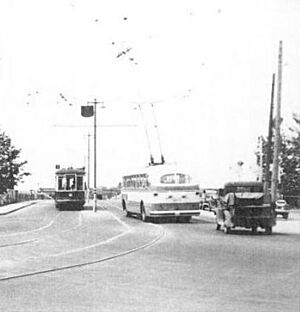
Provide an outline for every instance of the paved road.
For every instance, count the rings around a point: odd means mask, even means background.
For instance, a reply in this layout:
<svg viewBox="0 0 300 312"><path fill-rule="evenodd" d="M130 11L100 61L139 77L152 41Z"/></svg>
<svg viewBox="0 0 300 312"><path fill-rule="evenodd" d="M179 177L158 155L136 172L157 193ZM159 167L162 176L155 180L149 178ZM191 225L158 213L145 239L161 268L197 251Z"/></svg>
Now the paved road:
<svg viewBox="0 0 300 312"><path fill-rule="evenodd" d="M134 218L125 218L118 203L110 202L102 202L100 210L95 214L90 211L56 211L52 202L44 202L7 216L0 216L0 308L4 311L174 311L299 311L300 276L299 263L299 235L291 232L277 231L271 237L262 232L254 235L246 231L237 231L235 235L228 235L215 231L215 227L208 216L194 219L189 225L169 222L158 224L146 224Z"/></svg>

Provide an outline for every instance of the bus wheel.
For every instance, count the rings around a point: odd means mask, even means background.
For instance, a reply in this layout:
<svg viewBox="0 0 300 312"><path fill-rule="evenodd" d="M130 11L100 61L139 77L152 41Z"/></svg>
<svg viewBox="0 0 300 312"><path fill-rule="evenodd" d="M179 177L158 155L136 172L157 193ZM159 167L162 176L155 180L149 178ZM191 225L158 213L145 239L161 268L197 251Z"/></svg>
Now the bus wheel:
<svg viewBox="0 0 300 312"><path fill-rule="evenodd" d="M131 216L129 212L127 210L126 203L123 199L122 202L122 206L123 210L125 213L126 217L130 217Z"/></svg>
<svg viewBox="0 0 300 312"><path fill-rule="evenodd" d="M141 207L140 210L141 208L140 214L141 212L141 220L144 222L148 222L148 217L146 215L145 209L143 203L141 203Z"/></svg>

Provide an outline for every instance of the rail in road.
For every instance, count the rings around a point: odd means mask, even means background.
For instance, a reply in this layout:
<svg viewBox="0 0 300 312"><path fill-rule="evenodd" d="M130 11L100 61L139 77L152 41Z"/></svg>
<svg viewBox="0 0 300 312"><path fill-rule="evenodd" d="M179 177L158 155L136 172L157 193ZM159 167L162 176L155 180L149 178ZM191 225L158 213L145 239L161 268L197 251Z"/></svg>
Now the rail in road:
<svg viewBox="0 0 300 312"><path fill-rule="evenodd" d="M75 212L58 212L49 223L31 230L0 235L0 281L22 278L30 276L75 268L99 263L115 259L136 252L154 245L164 236L164 229L154 224L143 224L136 222L130 225L124 222L116 215L106 210L95 213L89 211ZM147 228L145 232L145 225Z"/></svg>
<svg viewBox="0 0 300 312"><path fill-rule="evenodd" d="M32 229L2 234L0 233L0 281L47 273L100 263L130 254L154 245L165 235L165 230L162 226L149 223L145 224L138 221L134 222L125 222L121 220L121 207L114 201L103 202L104 207L115 209L119 213L113 213L107 210L100 211L96 214L90 211L72 212L57 212L47 223ZM202 217L208 221L214 222L214 217L211 217L213 213L204 212ZM284 221L285 225L289 222Z"/></svg>

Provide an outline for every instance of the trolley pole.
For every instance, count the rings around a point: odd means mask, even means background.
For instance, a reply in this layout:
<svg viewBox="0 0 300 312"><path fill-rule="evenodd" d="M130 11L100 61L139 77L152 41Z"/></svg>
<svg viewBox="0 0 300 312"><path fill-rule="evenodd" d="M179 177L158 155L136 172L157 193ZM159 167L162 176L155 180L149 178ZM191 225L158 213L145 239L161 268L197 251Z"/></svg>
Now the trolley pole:
<svg viewBox="0 0 300 312"><path fill-rule="evenodd" d="M273 161L272 176L271 193L271 197L272 203L275 203L277 195L278 184L279 162L279 157L281 141L280 133L281 115L281 97L282 75L282 41L280 41L279 46L278 68L277 91L277 104L276 108L275 129L275 137L274 148Z"/></svg>

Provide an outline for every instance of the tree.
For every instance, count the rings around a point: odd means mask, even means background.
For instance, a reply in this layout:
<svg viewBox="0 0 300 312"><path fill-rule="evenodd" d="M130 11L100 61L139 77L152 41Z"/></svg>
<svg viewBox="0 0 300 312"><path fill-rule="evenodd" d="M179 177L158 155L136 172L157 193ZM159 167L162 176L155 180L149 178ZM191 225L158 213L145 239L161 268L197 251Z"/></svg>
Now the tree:
<svg viewBox="0 0 300 312"><path fill-rule="evenodd" d="M292 134L290 138L285 138L285 139L282 145L280 166L282 169L281 180L282 192L286 195L291 195L300 196L300 115L298 116L294 114L293 118L295 125L293 128L290 128L291 134Z"/></svg>
<svg viewBox="0 0 300 312"><path fill-rule="evenodd" d="M281 192L286 195L300 196L300 116L294 114L293 118L295 126L289 129L290 131L289 135L285 134L282 135L281 138L280 163L280 178ZM264 177L266 176L266 172L265 172L267 148L266 139L261 137L262 141L262 148L256 151L255 153L258 165L263 167L264 173ZM271 155L273 152L273 143L272 141L271 150ZM272 155L271 156L270 162L272 165ZM263 154L261 158L261 153Z"/></svg>
<svg viewBox="0 0 300 312"><path fill-rule="evenodd" d="M11 140L4 132L0 131L0 194L4 193L9 189L14 189L18 182L22 181L23 177L31 174L24 171L24 166L28 161L18 161L20 156L21 149L17 149L11 144Z"/></svg>

